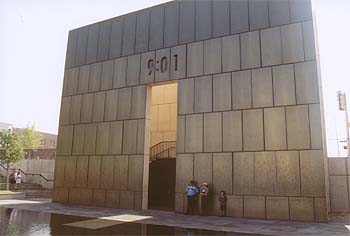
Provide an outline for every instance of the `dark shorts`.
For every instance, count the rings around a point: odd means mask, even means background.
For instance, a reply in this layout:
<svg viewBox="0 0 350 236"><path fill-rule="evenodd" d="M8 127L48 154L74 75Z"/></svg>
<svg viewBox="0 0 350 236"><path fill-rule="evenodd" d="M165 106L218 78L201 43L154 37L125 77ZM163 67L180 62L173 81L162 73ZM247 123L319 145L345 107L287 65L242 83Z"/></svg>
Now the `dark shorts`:
<svg viewBox="0 0 350 236"><path fill-rule="evenodd" d="M220 204L220 210L226 210L226 204Z"/></svg>

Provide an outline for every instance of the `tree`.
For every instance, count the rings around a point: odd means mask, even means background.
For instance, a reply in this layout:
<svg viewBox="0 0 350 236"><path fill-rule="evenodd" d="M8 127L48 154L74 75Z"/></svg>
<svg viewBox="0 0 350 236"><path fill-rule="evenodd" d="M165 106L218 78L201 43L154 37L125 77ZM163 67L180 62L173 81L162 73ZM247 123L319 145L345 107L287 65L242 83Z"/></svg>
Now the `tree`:
<svg viewBox="0 0 350 236"><path fill-rule="evenodd" d="M35 124L27 124L26 128L24 128L21 134L20 139L21 137L22 147L25 149L29 149L36 148L39 146L41 137L40 133L36 132L35 128Z"/></svg>
<svg viewBox="0 0 350 236"><path fill-rule="evenodd" d="M7 173L7 190L9 190L9 178L10 172L9 174L10 167L20 161L24 156L24 152L22 146L21 141L19 137L16 133L12 133L11 131L3 131L5 132L0 132L0 163L5 165L5 166Z"/></svg>

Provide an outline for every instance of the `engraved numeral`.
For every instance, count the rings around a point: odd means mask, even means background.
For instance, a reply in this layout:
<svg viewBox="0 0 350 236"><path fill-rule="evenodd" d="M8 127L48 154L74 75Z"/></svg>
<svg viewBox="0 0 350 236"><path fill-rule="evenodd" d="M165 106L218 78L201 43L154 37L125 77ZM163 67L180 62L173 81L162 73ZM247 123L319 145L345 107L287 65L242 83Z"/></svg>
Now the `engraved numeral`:
<svg viewBox="0 0 350 236"><path fill-rule="evenodd" d="M165 57L162 57L161 62L161 68L160 68L162 73L165 73L167 71L168 63L167 61L169 60Z"/></svg>
<svg viewBox="0 0 350 236"><path fill-rule="evenodd" d="M178 55L176 54L174 55L175 63L174 62L175 66L174 70L177 71L178 69Z"/></svg>
<svg viewBox="0 0 350 236"><path fill-rule="evenodd" d="M148 71L148 75L151 75L154 71L154 60L152 59L150 59L147 64L149 72Z"/></svg>

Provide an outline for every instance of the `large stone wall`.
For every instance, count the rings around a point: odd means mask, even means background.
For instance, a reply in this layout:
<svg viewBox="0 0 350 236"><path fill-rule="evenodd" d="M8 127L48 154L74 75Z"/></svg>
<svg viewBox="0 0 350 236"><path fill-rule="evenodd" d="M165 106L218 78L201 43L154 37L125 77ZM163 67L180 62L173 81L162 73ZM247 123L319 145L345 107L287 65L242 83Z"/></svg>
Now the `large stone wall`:
<svg viewBox="0 0 350 236"><path fill-rule="evenodd" d="M177 153L176 166L176 211L183 212L186 207L184 188L191 179L210 184L212 195L211 214L218 214L217 197L220 190L225 190L228 195L228 215L237 217L310 221L327 221L327 205L319 87L311 6L310 0L285 0L199 1L174 1L70 31L68 43L62 99L55 178L54 201L136 209L147 208L150 108L150 84L178 81Z"/></svg>
<svg viewBox="0 0 350 236"><path fill-rule="evenodd" d="M330 212L337 213L346 213L350 212L350 162L349 158L328 158L329 176L330 200Z"/></svg>

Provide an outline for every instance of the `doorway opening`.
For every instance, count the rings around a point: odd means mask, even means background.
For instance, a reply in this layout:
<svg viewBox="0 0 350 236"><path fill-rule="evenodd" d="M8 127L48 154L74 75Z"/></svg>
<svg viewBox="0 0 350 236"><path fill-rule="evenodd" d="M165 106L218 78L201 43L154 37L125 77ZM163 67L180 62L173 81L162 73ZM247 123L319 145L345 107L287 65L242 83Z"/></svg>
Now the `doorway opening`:
<svg viewBox="0 0 350 236"><path fill-rule="evenodd" d="M174 210L175 206L175 189L176 167L176 140L177 118L177 92L178 88L177 83L170 83L166 84L156 85L151 87L151 117L150 140L149 174L148 197L148 209L170 210Z"/></svg>

